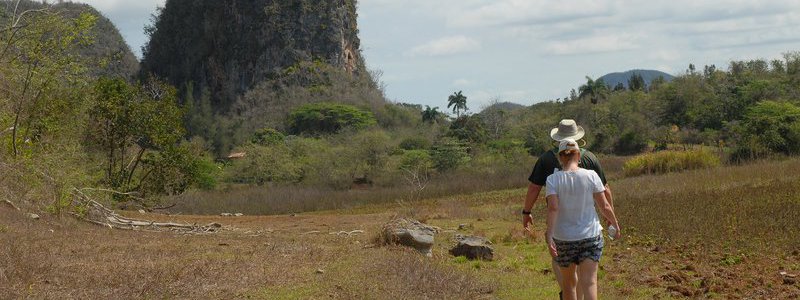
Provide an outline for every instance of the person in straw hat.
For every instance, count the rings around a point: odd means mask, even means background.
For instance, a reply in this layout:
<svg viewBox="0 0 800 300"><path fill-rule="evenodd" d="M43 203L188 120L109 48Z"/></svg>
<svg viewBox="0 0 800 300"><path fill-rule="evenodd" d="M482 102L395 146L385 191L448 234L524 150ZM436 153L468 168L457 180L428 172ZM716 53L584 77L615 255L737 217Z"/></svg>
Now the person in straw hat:
<svg viewBox="0 0 800 300"><path fill-rule="evenodd" d="M523 216L523 226L527 232L531 233L532 218L531 211L535 203L542 188L546 183L547 178L557 170L561 169L561 165L558 159L558 148L556 147L540 155L536 162L532 172L528 179L530 183L528 189L524 205L522 212ZM613 209L613 199L611 191L607 183L604 172L598 159L593 153L585 149L580 149L580 156L579 167L589 170L595 171L603 184L605 189L604 194ZM558 127L551 129L550 136L554 141L559 142L565 139L571 139L577 142L581 140L585 134L585 130L573 120L569 119L564 119L559 123ZM558 265L554 260L552 264L554 272L557 281L561 286L562 280Z"/></svg>

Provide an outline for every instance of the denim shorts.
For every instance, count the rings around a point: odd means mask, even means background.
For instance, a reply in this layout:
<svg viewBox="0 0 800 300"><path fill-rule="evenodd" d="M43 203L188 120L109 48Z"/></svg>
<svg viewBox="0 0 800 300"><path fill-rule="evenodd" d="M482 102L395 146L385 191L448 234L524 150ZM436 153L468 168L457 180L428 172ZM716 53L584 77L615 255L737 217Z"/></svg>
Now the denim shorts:
<svg viewBox="0 0 800 300"><path fill-rule="evenodd" d="M576 241L562 241L554 239L558 256L554 259L560 267L568 267L572 264L579 264L586 259L591 259L596 262L599 262L602 255L604 245L604 241L602 234L595 237L585 239Z"/></svg>

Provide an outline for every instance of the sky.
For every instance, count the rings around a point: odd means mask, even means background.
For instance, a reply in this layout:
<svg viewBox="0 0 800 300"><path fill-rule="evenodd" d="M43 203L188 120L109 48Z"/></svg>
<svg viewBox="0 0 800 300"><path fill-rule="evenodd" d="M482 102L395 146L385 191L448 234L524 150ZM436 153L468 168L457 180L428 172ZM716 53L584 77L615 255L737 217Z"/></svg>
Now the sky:
<svg viewBox="0 0 800 300"><path fill-rule="evenodd" d="M620 0L360 0L358 4L359 26L363 52L368 68L381 71L387 97L392 101L421 104L446 108L448 95L461 90L468 98L468 106L474 112L494 101L508 101L527 105L568 96L570 91L586 81L585 76L596 78L608 73L639 69L654 69L677 75L684 73L690 62L698 66L714 64L719 68L726 68L730 60L763 59L779 59L784 52L800 50L800 0L654 0L648 1ZM147 39L142 30L158 7L166 0L80 0L92 5L113 21L136 54Z"/></svg>

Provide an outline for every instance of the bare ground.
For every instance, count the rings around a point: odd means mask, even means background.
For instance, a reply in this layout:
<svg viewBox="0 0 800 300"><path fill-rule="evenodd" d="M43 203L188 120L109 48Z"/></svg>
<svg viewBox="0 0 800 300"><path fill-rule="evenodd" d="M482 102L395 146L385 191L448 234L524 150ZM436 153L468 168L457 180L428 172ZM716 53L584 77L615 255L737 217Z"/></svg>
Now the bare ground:
<svg viewBox="0 0 800 300"><path fill-rule="evenodd" d="M164 232L114 230L74 220L44 214L36 221L7 206L0 206L0 299L138 299L161 298L190 299L323 299L556 299L558 290L549 267L549 259L540 235L530 238L521 233L518 212L524 189L439 198L421 203L412 208L388 203L355 209L295 215L226 217L212 216L173 216L131 213L127 216L153 220L203 224L217 222L224 225L222 232L201 235ZM794 161L760 167L736 167L651 178L633 178L614 183L617 206L626 239L607 243L599 277L601 296L605 299L800 299L800 278L789 275L800 275L800 243L797 239L800 198L795 194L800 175L786 172L800 166ZM431 259L405 248L374 246L373 242L381 225L396 215L411 215L442 229ZM496 247L495 261L469 261L446 254L455 233L479 234L490 238ZM741 190L775 190L775 196L750 199L751 204L741 204ZM657 188L653 181L683 188L668 193ZM535 216L538 231L545 227L540 205ZM658 228L669 228L670 232L659 232Z"/></svg>

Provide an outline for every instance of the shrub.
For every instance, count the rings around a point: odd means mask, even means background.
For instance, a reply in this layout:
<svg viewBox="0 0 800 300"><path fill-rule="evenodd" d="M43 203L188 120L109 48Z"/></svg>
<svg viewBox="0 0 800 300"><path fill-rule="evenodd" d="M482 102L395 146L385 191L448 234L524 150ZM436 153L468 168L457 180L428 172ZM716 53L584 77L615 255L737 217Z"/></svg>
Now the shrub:
<svg viewBox="0 0 800 300"><path fill-rule="evenodd" d="M737 161L761 157L771 153L796 154L800 153L800 135L798 131L800 127L800 107L789 102L763 101L748 109L742 121L742 125L736 128L742 135L732 156L732 160Z"/></svg>
<svg viewBox="0 0 800 300"><path fill-rule="evenodd" d="M527 150L530 155L538 157L541 154L553 148L553 140L548 136L542 135L532 131L527 135L525 139L524 146Z"/></svg>
<svg viewBox="0 0 800 300"><path fill-rule="evenodd" d="M432 169L433 165L432 158L429 151L423 150L406 150L402 155L400 160L400 164L399 168L409 170L427 170Z"/></svg>
<svg viewBox="0 0 800 300"><path fill-rule="evenodd" d="M470 161L471 159L468 152L468 148L457 140L447 138L438 142L433 148L431 152L434 166L438 171L442 172L455 169L460 166Z"/></svg>
<svg viewBox="0 0 800 300"><path fill-rule="evenodd" d="M410 137L405 139L399 144L399 148L406 150L414 150L429 149L432 144L427 138L423 137Z"/></svg>
<svg viewBox="0 0 800 300"><path fill-rule="evenodd" d="M362 129L376 124L376 120L372 113L361 110L353 106L343 104L329 103L314 103L302 106L291 113L289 117L289 129L291 134L308 134L312 135L336 133L346 128Z"/></svg>
<svg viewBox="0 0 800 300"><path fill-rule="evenodd" d="M230 167L225 170L230 181L240 183L256 184L261 185L270 182L295 182L301 180L303 176L301 165L297 161L290 148L282 144L270 146L261 146L251 144L240 149L240 151L245 152L246 156L242 160L234 161Z"/></svg>
<svg viewBox="0 0 800 300"><path fill-rule="evenodd" d="M474 143L481 143L485 141L488 135L484 127L483 122L478 115L469 116L465 115L458 118L451 123L449 133L448 131L448 136L456 138L463 141Z"/></svg>
<svg viewBox="0 0 800 300"><path fill-rule="evenodd" d="M263 128L263 129L256 131L251 141L252 143L265 146L268 145L272 145L284 142L285 138L285 135L278 131L272 128Z"/></svg>
<svg viewBox="0 0 800 300"><path fill-rule="evenodd" d="M628 131L621 136L614 145L614 150L615 154L622 155L630 155L640 153L647 147L647 141L645 136L641 133L634 131Z"/></svg>
<svg viewBox="0 0 800 300"><path fill-rule="evenodd" d="M720 157L708 150L702 149L701 150L683 151L664 151L640 155L633 158L626 162L623 167L624 173L629 176L633 176L645 174L653 174L675 172L694 169L715 167L720 165Z"/></svg>

